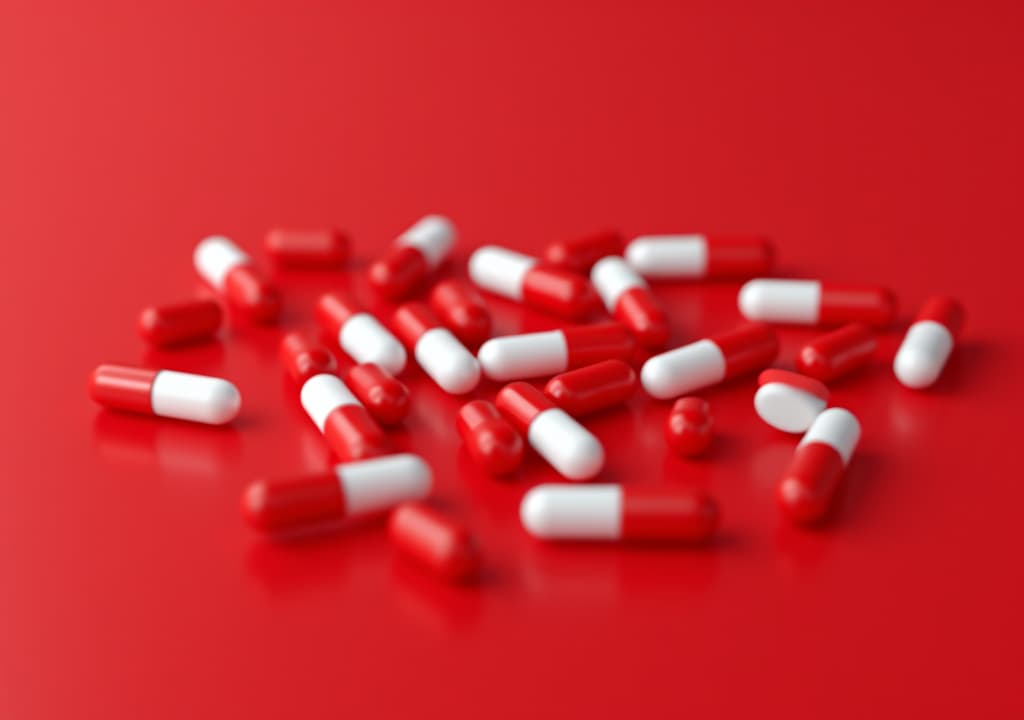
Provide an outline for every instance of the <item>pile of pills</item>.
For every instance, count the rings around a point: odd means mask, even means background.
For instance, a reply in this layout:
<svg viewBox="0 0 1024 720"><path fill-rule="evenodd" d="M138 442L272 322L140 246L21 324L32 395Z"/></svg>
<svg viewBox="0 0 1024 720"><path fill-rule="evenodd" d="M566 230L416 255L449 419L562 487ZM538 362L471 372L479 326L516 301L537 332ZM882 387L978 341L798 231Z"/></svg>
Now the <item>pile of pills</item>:
<svg viewBox="0 0 1024 720"><path fill-rule="evenodd" d="M719 505L704 492L667 485L624 486L599 481L607 456L600 440L586 428L587 415L623 405L641 389L653 399L673 401L662 429L667 445L682 458L705 454L714 438L711 404L695 394L734 377L759 373L752 406L764 423L784 433L803 434L776 489L783 514L798 525L818 523L827 515L862 432L856 416L847 409L829 406L829 383L868 366L878 348L875 332L894 323L897 303L887 288L766 277L774 263L773 247L763 239L697 235L641 236L627 243L617 232L606 232L550 245L540 259L498 246L482 246L470 255L466 279L432 280L457 241L455 228L447 218L430 214L413 225L366 271L371 289L397 305L390 317L378 318L348 293L322 294L312 311L330 346L298 332L284 332L280 345L280 364L293 381L299 402L341 464L323 472L257 480L244 489L242 513L254 527L271 534L331 525L352 517L387 514L389 537L403 555L450 582L473 582L484 563L478 544L459 519L431 504L432 471L423 457L392 451L387 429L403 422L414 399L400 377L411 361L447 394L466 395L485 378L504 384L492 400L474 399L461 406L453 423L471 458L487 473L501 477L517 471L529 447L567 481L536 486L523 497L519 516L525 532L539 539L703 543L713 539L719 525ZM231 422L241 410L242 396L229 380L174 371L102 365L91 374L90 395L102 405L119 410L214 425ZM234 313L257 324L278 322L282 297L243 250L223 236L201 240L192 256L196 272ZM736 304L747 323L668 350L669 315L647 282L695 281L706 278L743 279ZM896 379L909 388L926 389L939 378L963 326L963 310L956 300L934 296L923 305L892 362ZM137 325L141 336L155 347L171 347L211 340L225 321L220 302L202 299L143 309ZM340 269L349 261L349 239L334 230L271 229L264 250L276 265L294 269ZM482 291L527 305L557 319L550 331L493 337L490 311ZM773 323L831 328L798 349L795 371L771 367L780 349ZM336 349L355 363L339 376ZM638 368L631 364L638 349L652 355Z"/></svg>

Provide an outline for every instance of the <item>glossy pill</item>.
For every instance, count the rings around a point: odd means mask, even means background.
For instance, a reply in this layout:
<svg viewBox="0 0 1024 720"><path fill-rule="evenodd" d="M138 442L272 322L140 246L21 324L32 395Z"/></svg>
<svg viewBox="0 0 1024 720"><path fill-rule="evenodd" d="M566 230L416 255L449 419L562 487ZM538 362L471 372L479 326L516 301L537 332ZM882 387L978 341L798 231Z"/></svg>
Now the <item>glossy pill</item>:
<svg viewBox="0 0 1024 720"><path fill-rule="evenodd" d="M610 314L632 332L641 345L649 349L663 348L669 337L668 321L664 311L645 281L619 256L610 256L597 261L591 272L591 281Z"/></svg>
<svg viewBox="0 0 1024 720"><path fill-rule="evenodd" d="M101 365L92 372L89 384L90 395L99 404L112 409L215 425L227 423L237 417L241 404L241 397L236 387L228 381L220 378L166 370L156 370L114 365Z"/></svg>
<svg viewBox="0 0 1024 720"><path fill-rule="evenodd" d="M467 282L456 279L450 279L438 283L430 290L429 301L431 308L441 321L466 345L475 347L490 338L492 327L491 315L481 295Z"/></svg>
<svg viewBox="0 0 1024 720"><path fill-rule="evenodd" d="M943 297L933 297L926 302L905 336L895 357L893 367L896 377L904 386L915 389L922 389L930 386L937 380L944 368L962 328L964 317L963 307L956 300Z"/></svg>
<svg viewBox="0 0 1024 720"><path fill-rule="evenodd" d="M639 274L652 279L738 278L751 277L766 274L772 267L774 255L772 246L766 239L754 237L736 238L690 234L677 235L657 235L637 237L628 244L625 251L626 260Z"/></svg>
<svg viewBox="0 0 1024 720"><path fill-rule="evenodd" d="M137 326L140 335L150 344L157 347L167 347L180 344L203 342L212 339L221 327L223 315L219 304L215 300L201 299L172 304L146 307L139 315Z"/></svg>
<svg viewBox="0 0 1024 720"><path fill-rule="evenodd" d="M479 383L481 372L477 359L436 317L424 303L412 302L401 305L394 314L393 325L398 335L410 350L425 373L446 392L453 394L463 394L472 391Z"/></svg>
<svg viewBox="0 0 1024 720"><path fill-rule="evenodd" d="M778 369L763 370L758 379L759 388L754 397L754 406L759 417L769 425L784 432L793 433L804 433L827 405L829 394L828 388L820 381L797 373Z"/></svg>
<svg viewBox="0 0 1024 720"><path fill-rule="evenodd" d="M297 269L334 269L343 265L348 258L349 244L347 236L337 230L329 229L310 229L274 228L267 232L264 245L265 250L275 263L281 267Z"/></svg>
<svg viewBox="0 0 1024 720"><path fill-rule="evenodd" d="M300 386L313 376L324 373L333 373L337 367L336 360L327 348L302 333L296 332L289 332L282 338L279 351L280 359L290 377Z"/></svg>
<svg viewBox="0 0 1024 720"><path fill-rule="evenodd" d="M344 375L345 384L378 422L387 425L393 425L399 423L407 416L410 405L410 394L407 386L384 369L371 363L352 366Z"/></svg>
<svg viewBox="0 0 1024 720"><path fill-rule="evenodd" d="M307 380L300 389L300 401L305 411L323 435L332 451L343 461L357 460L384 454L387 450L387 444L383 432L366 409L342 381L334 374L318 374Z"/></svg>
<svg viewBox="0 0 1024 720"><path fill-rule="evenodd" d="M268 323L275 322L280 314L282 303L278 290L257 271L248 255L229 239L222 236L210 236L199 242L193 254L193 260L196 271L209 285L225 298L228 304L246 317L257 322Z"/></svg>
<svg viewBox="0 0 1024 720"><path fill-rule="evenodd" d="M424 280L440 266L450 253L456 238L455 228L450 220L440 215L426 215L396 239L389 253L369 267L368 274L370 285L388 299L397 300L404 298L422 284Z"/></svg>
<svg viewBox="0 0 1024 720"><path fill-rule="evenodd" d="M448 582L465 583L475 580L480 573L481 557L475 540L465 527L448 516L421 502L409 502L398 506L392 511L389 521L389 538L402 555L412 560Z"/></svg>
<svg viewBox="0 0 1024 720"><path fill-rule="evenodd" d="M842 408L830 408L819 414L798 445L793 458L778 486L778 498L784 514L791 520L799 524L812 524L824 518L832 504L846 467L859 440L861 429L855 415Z"/></svg>
<svg viewBox="0 0 1024 720"><path fill-rule="evenodd" d="M571 327L552 331L505 336L489 340L480 347L477 356L484 373L489 379L501 382L553 375L608 359L628 360L635 349L634 341L628 331L619 323L600 323L591 325Z"/></svg>
<svg viewBox="0 0 1024 720"><path fill-rule="evenodd" d="M638 384L636 374L632 367L620 360L607 360L557 375L550 380L545 387L544 393L569 414L577 418L585 415L625 403L634 393Z"/></svg>
<svg viewBox="0 0 1024 720"><path fill-rule="evenodd" d="M349 296L339 293L327 293L319 298L315 311L316 319L327 335L335 340L343 351L358 363L373 363L398 376L404 369L408 359L405 349L399 340L372 315L364 310Z"/></svg>
<svg viewBox="0 0 1024 720"><path fill-rule="evenodd" d="M799 372L824 382L830 382L848 374L868 364L875 354L878 343L873 333L863 324L853 322L816 338L802 346L797 353L796 367Z"/></svg>
<svg viewBox="0 0 1024 720"><path fill-rule="evenodd" d="M544 262L550 266L565 269L582 275L588 274L595 263L602 258L612 255L619 255L623 252L624 240L620 232L614 231L604 231L589 235L549 244L546 248L543 256Z"/></svg>
<svg viewBox="0 0 1024 720"><path fill-rule="evenodd" d="M854 322L880 327L888 325L894 320L896 311L895 297L888 289L876 286L838 285L812 280L756 279L746 283L739 292L738 307L746 319L754 321L801 325L835 325Z"/></svg>
<svg viewBox="0 0 1024 720"><path fill-rule="evenodd" d="M514 471L521 465L524 449L523 439L513 426L497 409L492 403L481 400L474 400L462 406L457 415L456 428L473 460L492 475L505 475Z"/></svg>
<svg viewBox="0 0 1024 720"><path fill-rule="evenodd" d="M665 436L669 447L678 455L684 457L696 457L705 453L709 448L713 439L713 419L708 401L696 397L690 396L677 399L666 419Z"/></svg>

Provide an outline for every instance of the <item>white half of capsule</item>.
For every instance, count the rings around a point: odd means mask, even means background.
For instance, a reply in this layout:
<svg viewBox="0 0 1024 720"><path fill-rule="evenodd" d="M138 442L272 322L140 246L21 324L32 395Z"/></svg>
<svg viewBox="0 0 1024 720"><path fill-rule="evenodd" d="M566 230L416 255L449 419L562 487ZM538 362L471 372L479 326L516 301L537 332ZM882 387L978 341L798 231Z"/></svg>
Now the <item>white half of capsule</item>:
<svg viewBox="0 0 1024 720"><path fill-rule="evenodd" d="M439 215L428 215L423 217L396 239L396 244L400 246L408 246L416 249L422 254L431 270L435 269L443 262L450 252L456 239L456 231L452 222L446 217Z"/></svg>
<svg viewBox="0 0 1024 720"><path fill-rule="evenodd" d="M596 262L591 271L590 280L596 290L609 313L613 313L618 299L623 293L636 288L647 288L647 284L639 274L620 257L616 256L608 256Z"/></svg>
<svg viewBox="0 0 1024 720"><path fill-rule="evenodd" d="M848 464L859 440L861 432L860 423L852 413L843 408L831 408L824 411L817 416L799 443L798 448L811 443L817 442L831 446L840 456L844 465Z"/></svg>
<svg viewBox="0 0 1024 720"><path fill-rule="evenodd" d="M540 539L559 540L618 540L622 533L623 493L621 486L613 484L575 485L541 484L528 491L521 502L520 517L524 529L531 535Z"/></svg>
<svg viewBox="0 0 1024 720"><path fill-rule="evenodd" d="M954 347L954 337L947 327L930 319L913 323L904 338L894 359L893 370L900 383L909 388L922 389L930 386L938 379Z"/></svg>
<svg viewBox="0 0 1024 720"><path fill-rule="evenodd" d="M472 281L480 287L501 296L518 301L522 301L524 279L526 275L538 262L536 258L518 253L502 247L490 245L479 248L471 255L468 264L468 273Z"/></svg>
<svg viewBox="0 0 1024 720"><path fill-rule="evenodd" d="M527 439L533 449L540 455L559 473L570 480L586 480L595 476L604 466L604 450L599 440L574 419L558 407L540 412L530 423L527 433Z"/></svg>
<svg viewBox="0 0 1024 720"><path fill-rule="evenodd" d="M397 375L403 371L407 362L406 350L400 341L371 314L363 312L354 314L345 321L339 332L338 342L343 351L359 363L373 363L383 368L393 375Z"/></svg>
<svg viewBox="0 0 1024 720"><path fill-rule="evenodd" d="M334 375L326 373L322 373L309 378L303 385L300 391L300 402L310 418L319 430L323 433L327 418L333 411L339 407L347 405L361 405L341 379Z"/></svg>
<svg viewBox="0 0 1024 720"><path fill-rule="evenodd" d="M705 236L697 234L684 234L680 235L661 235L637 237L626 246L625 255L627 263L644 276L651 278L698 278L706 275L708 264L708 248Z"/></svg>
<svg viewBox="0 0 1024 720"><path fill-rule="evenodd" d="M741 287L738 297L738 308L747 320L776 323L813 325L819 320L822 291L821 282L810 280L755 279L746 283Z"/></svg>
<svg viewBox="0 0 1024 720"><path fill-rule="evenodd" d="M223 290L227 274L237 266L250 263L250 257L228 238L223 236L210 236L199 242L193 253L193 261L196 271L209 285L218 290Z"/></svg>
<svg viewBox="0 0 1024 720"><path fill-rule="evenodd" d="M241 396L235 385L225 379L161 369L156 375L151 386L150 403L152 412L159 416L215 425L227 423L237 416L241 406Z"/></svg>
<svg viewBox="0 0 1024 720"><path fill-rule="evenodd" d="M568 367L568 347L564 333L557 331L552 331L506 336L488 340L479 348L477 357L486 376L492 380L502 382L554 375L565 371Z"/></svg>
<svg viewBox="0 0 1024 720"><path fill-rule="evenodd" d="M661 399L670 399L720 382L724 379L726 371L726 360L720 348L711 339L703 339L657 355L648 359L642 367L640 377L642 386L651 396Z"/></svg>
<svg viewBox="0 0 1024 720"><path fill-rule="evenodd" d="M442 389L451 394L462 394L472 391L479 382L481 374L480 364L471 352L446 328L432 328L421 335L415 346L415 358L425 373L433 379Z"/></svg>
<svg viewBox="0 0 1024 720"><path fill-rule="evenodd" d="M383 511L403 502L421 499L428 495L432 482L432 470L420 456L406 453L392 455L356 462L337 465L335 469L345 500L346 515L363 515Z"/></svg>
<svg viewBox="0 0 1024 720"><path fill-rule="evenodd" d="M774 382L761 385L754 396L754 406L759 417L772 427L787 433L803 433L810 427L815 419L826 407L827 401L818 396L785 383Z"/></svg>

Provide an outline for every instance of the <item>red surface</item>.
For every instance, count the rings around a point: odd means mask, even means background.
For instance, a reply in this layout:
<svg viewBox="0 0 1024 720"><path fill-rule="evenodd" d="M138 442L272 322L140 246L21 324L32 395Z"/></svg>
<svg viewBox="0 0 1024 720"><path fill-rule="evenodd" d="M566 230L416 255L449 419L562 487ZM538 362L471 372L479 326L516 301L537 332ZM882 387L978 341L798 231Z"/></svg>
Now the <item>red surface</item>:
<svg viewBox="0 0 1024 720"><path fill-rule="evenodd" d="M0 8L0 180L2 383L0 715L6 718L109 718L397 716L552 717L1021 717L1019 678L1024 652L1020 510L1024 503L1017 438L1022 391L1021 254L1023 7L1017 2L772 2L421 4L67 2L8 0ZM608 226L625 232L766 233L777 243L780 275L883 284L899 293L902 327L928 296L944 292L963 301L969 322L942 379L926 393L901 388L888 369L903 327L882 332L876 361L832 387L835 402L855 412L865 428L831 524L813 532L792 527L778 513L774 490L796 443L757 421L751 376L709 390L718 435L709 456L689 463L672 455L660 434L668 406L642 397L586 423L609 449L605 480L707 488L722 508L722 539L697 550L549 545L530 540L517 523L518 501L530 485L557 477L531 452L519 474L498 482L478 471L452 430L458 405L414 368L405 373L414 405L393 446L425 454L436 472L437 498L479 536L488 578L479 589L448 588L397 563L381 524L282 545L253 532L239 517L239 494L252 479L323 471L332 459L276 359L280 328L231 326L219 342L173 352L149 351L132 327L141 307L187 297L199 284L190 266L193 245L208 233L225 232L268 267L258 248L273 225L340 226L351 232L355 276L280 274L287 328L309 327L317 294L347 286L369 303L364 268L415 220L431 210L449 213L459 228L458 264L475 245L498 241L539 255L548 242ZM244 394L242 414L231 427L211 428L101 411L84 392L89 371L102 361L228 376ZM673 346L738 324L735 282L655 286L672 319ZM498 333L547 329L552 320L488 295ZM816 330L782 330L782 367Z"/></svg>

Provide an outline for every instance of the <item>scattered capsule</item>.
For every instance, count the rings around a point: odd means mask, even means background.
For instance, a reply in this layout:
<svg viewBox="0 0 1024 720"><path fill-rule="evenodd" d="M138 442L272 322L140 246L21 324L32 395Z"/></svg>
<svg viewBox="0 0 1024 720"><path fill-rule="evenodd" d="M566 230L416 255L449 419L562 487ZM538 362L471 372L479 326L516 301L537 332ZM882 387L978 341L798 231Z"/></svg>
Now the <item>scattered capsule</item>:
<svg viewBox="0 0 1024 720"><path fill-rule="evenodd" d="M784 513L794 522L801 524L811 524L822 520L830 508L845 469L859 440L861 430L859 423L853 414L842 408L830 408L819 414L798 445L793 458L778 487L778 498Z"/></svg>
<svg viewBox="0 0 1024 720"><path fill-rule="evenodd" d="M300 229L277 228L269 230L265 238L265 250L275 263L282 267L298 269L333 269L343 265L347 261L349 250L349 241L346 235L334 229Z"/></svg>
<svg viewBox="0 0 1024 720"><path fill-rule="evenodd" d="M415 561L444 580L455 583L468 583L478 578L481 567L481 557L475 540L466 528L449 517L420 502L408 502L398 506L391 512L389 523L389 538L401 554Z"/></svg>
<svg viewBox="0 0 1024 720"><path fill-rule="evenodd" d="M620 256L607 256L594 265L590 275L592 284L597 291L609 313L633 332L641 345L650 349L663 348L669 337L668 318L645 282Z"/></svg>
<svg viewBox="0 0 1024 720"><path fill-rule="evenodd" d="M577 418L601 410L625 403L635 392L637 385L636 373L628 364L620 360L613 359L604 361L560 374L552 378L545 387L544 393L569 414Z"/></svg>
<svg viewBox="0 0 1024 720"><path fill-rule="evenodd" d="M644 389L655 398L668 399L702 389L739 375L763 368L774 360L778 352L777 336L770 328L759 324L748 324L726 333L698 341L652 357L642 366L640 377Z"/></svg>
<svg viewBox="0 0 1024 720"><path fill-rule="evenodd" d="M498 295L571 320L583 319L597 310L599 301L589 281L584 277L562 269L541 266L535 258L499 246L486 246L474 251L469 260L468 271L471 279L478 286Z"/></svg>
<svg viewBox="0 0 1024 720"><path fill-rule="evenodd" d="M240 410L241 397L235 385L225 379L168 370L156 370L114 365L100 365L92 373L89 384L89 393L96 402L111 409L214 425L221 425L234 419Z"/></svg>
<svg viewBox="0 0 1024 720"><path fill-rule="evenodd" d="M289 332L282 339L280 346L280 359L290 377L300 386L313 376L324 373L332 373L338 368L334 357L327 348L303 334L298 332Z"/></svg>
<svg viewBox="0 0 1024 720"><path fill-rule="evenodd" d="M924 305L905 336L894 359L893 369L898 380L906 387L917 389L927 388L937 380L945 366L963 326L964 310L958 301L944 297L932 297Z"/></svg>
<svg viewBox="0 0 1024 720"><path fill-rule="evenodd" d="M495 403L498 408L526 438L531 447L557 471L569 480L587 480L598 474L604 465L604 450L599 440L569 415L533 386L522 382L514 382L501 389L496 397Z"/></svg>
<svg viewBox="0 0 1024 720"><path fill-rule="evenodd" d="M338 465L329 471L299 476L257 480L249 485L242 495L242 512L252 525L264 531L278 531L299 528L303 526L384 512L401 503L424 498L430 491L432 476L429 466L421 457L411 454L397 454L383 457Z"/></svg>
<svg viewBox="0 0 1024 720"><path fill-rule="evenodd" d="M677 399L666 419L665 430L666 440L670 448L683 457L696 457L705 453L710 446L713 438L713 420L708 402L698 397L690 396Z"/></svg>
<svg viewBox="0 0 1024 720"><path fill-rule="evenodd" d="M747 320L800 325L817 325L824 326L858 322L873 326L883 327L892 323L896 313L896 301L891 291L883 287L838 285L811 280L757 279L745 283L739 292L738 307Z"/></svg>
<svg viewBox="0 0 1024 720"><path fill-rule="evenodd" d="M410 395L408 387L383 368L371 363L352 366L345 374L344 382L378 422L387 425L399 424L407 415L410 405Z"/></svg>
<svg viewBox="0 0 1024 720"><path fill-rule="evenodd" d="M257 322L266 323L275 322L280 314L282 303L279 291L258 273L252 263L251 258L229 239L222 236L210 236L200 241L193 254L193 261L196 270L203 280L224 297L229 304L245 316Z"/></svg>
<svg viewBox="0 0 1024 720"><path fill-rule="evenodd" d="M620 232L610 230L568 240L552 243L545 248L544 259L546 264L571 271L583 275L588 274L595 263L602 258L612 255L621 255L625 241Z"/></svg>
<svg viewBox="0 0 1024 720"><path fill-rule="evenodd" d="M399 300L408 295L444 262L453 247L456 237L455 227L450 220L440 215L426 215L396 239L389 254L371 265L368 272L370 284L388 299Z"/></svg>
<svg viewBox="0 0 1024 720"><path fill-rule="evenodd" d="M315 312L317 320L326 333L337 342L343 351L358 363L374 363L394 375L398 375L404 370L407 360L406 352L400 341L372 315L364 310L349 297L338 293L328 293L320 297Z"/></svg>
<svg viewBox="0 0 1024 720"><path fill-rule="evenodd" d="M731 238L693 234L678 235L657 235L637 237L626 246L625 255L627 262L643 276L653 279L732 278L754 277L770 272L774 254L770 242L762 238Z"/></svg>
<svg viewBox="0 0 1024 720"><path fill-rule="evenodd" d="M759 388L754 397L754 406L759 417L772 427L787 433L804 433L827 405L829 394L828 388L818 380L796 373L778 369L766 369L758 377Z"/></svg>
<svg viewBox="0 0 1024 720"><path fill-rule="evenodd" d="M878 343L873 333L865 326L859 323L854 323L842 327L818 337L802 346L797 353L796 367L799 372L825 382L833 381L868 364L876 351Z"/></svg>
<svg viewBox="0 0 1024 720"><path fill-rule="evenodd" d="M203 342L212 339L221 327L223 314L219 305L215 300L201 299L172 304L146 307L139 315L137 326L140 335L150 344L157 347L167 347L180 344Z"/></svg>
<svg viewBox="0 0 1024 720"><path fill-rule="evenodd" d="M472 353L438 320L424 303L408 302L399 307L394 314L393 325L398 335L410 350L423 370L445 391L452 394L463 394L472 391L479 383L481 371L479 363Z"/></svg>
<svg viewBox="0 0 1024 720"><path fill-rule="evenodd" d="M681 488L665 487L622 486L617 484L569 485L542 483L525 494L520 507L520 519L526 531L534 537L546 540L575 540L702 543L712 539L719 525L719 510L714 500L703 493Z"/></svg>
<svg viewBox="0 0 1024 720"><path fill-rule="evenodd" d="M480 348L477 355L486 377L501 382L553 375L608 359L629 360L636 346L628 331L620 324L612 322L566 328L559 330L504 336L487 341Z"/></svg>
<svg viewBox="0 0 1024 720"><path fill-rule="evenodd" d="M429 302L433 311L450 330L464 343L469 346L477 346L491 337L492 322L490 313L481 295L467 282L455 279L450 279L437 283L432 289L429 296Z"/></svg>
<svg viewBox="0 0 1024 720"><path fill-rule="evenodd" d="M336 375L323 373L313 376L304 383L300 391L301 404L310 418L323 435L332 451L343 461L358 460L384 454L387 450L387 444L383 432L368 412L343 382Z"/></svg>
<svg viewBox="0 0 1024 720"><path fill-rule="evenodd" d="M489 473L493 475L506 475L516 470L522 462L524 447L523 439L513 426L499 412L492 403L481 400L474 400L462 406L457 414L456 427L472 458Z"/></svg>

